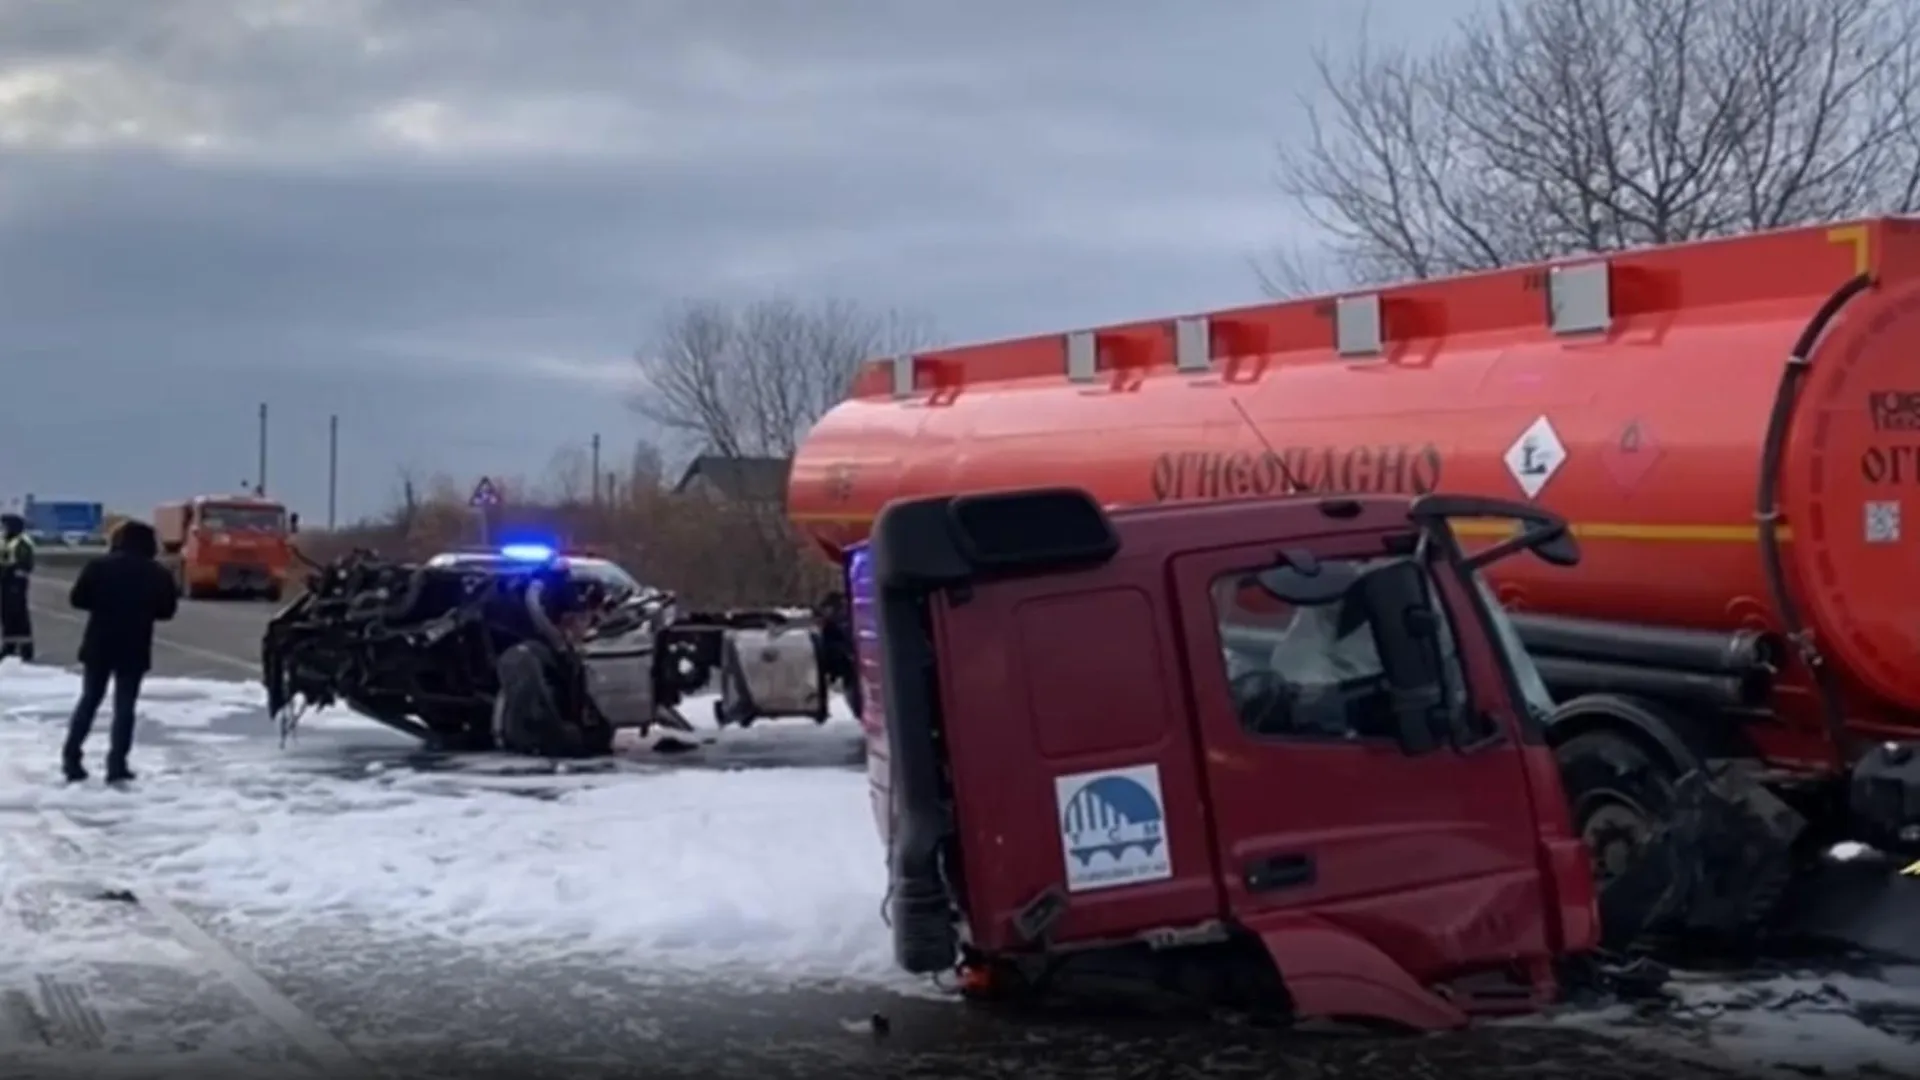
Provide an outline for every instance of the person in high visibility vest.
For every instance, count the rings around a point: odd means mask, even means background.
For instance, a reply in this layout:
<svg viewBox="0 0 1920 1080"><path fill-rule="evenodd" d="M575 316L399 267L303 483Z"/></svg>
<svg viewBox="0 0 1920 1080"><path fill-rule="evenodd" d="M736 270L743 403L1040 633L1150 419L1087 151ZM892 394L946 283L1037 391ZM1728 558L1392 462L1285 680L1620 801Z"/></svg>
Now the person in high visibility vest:
<svg viewBox="0 0 1920 1080"><path fill-rule="evenodd" d="M0 660L12 655L30 663L34 658L34 643L29 599L30 577L34 569L34 544L25 529L26 522L19 514L0 514Z"/></svg>

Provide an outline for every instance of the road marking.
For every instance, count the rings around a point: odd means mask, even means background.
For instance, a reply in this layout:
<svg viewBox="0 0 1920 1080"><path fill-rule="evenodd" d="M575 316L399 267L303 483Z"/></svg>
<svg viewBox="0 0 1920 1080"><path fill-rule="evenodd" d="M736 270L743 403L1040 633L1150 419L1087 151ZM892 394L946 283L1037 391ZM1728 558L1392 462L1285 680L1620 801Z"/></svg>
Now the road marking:
<svg viewBox="0 0 1920 1080"><path fill-rule="evenodd" d="M191 610L196 614L233 622L260 622L263 605L244 600L224 600L220 599L194 600L183 597L180 602L182 611ZM31 581L58 590L59 603L65 603L64 587L70 587L74 579L54 574L35 574ZM264 605L268 615L279 610L280 604Z"/></svg>
<svg viewBox="0 0 1920 1080"><path fill-rule="evenodd" d="M256 676L262 673L257 663L209 649L172 640L156 632L153 640L156 645L172 649L180 653L231 667ZM41 605L31 605L34 613L72 624L84 625L86 617Z"/></svg>
<svg viewBox="0 0 1920 1080"><path fill-rule="evenodd" d="M267 980L183 912L151 881L134 872L124 885L130 888L139 904L155 915L181 942L195 953L265 1017L279 1028L330 1075L376 1074L382 1071L286 997ZM49 834L67 843L86 857L92 867L125 866L124 858L104 858L92 834L60 809L43 807L38 812Z"/></svg>

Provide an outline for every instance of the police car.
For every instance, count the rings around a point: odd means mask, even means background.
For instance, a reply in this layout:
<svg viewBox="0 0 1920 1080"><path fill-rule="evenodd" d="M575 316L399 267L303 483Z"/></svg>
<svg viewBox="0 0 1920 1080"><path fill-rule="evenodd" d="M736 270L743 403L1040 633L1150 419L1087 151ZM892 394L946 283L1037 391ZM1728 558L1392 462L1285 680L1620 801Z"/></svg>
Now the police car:
<svg viewBox="0 0 1920 1080"><path fill-rule="evenodd" d="M598 556L562 552L549 545L534 543L513 543L494 549L446 552L432 556L425 565L435 568L469 568L480 571L511 571L535 565L551 565L566 572L572 580L597 587L605 598L616 602L649 590L618 564Z"/></svg>
<svg viewBox="0 0 1920 1080"><path fill-rule="evenodd" d="M647 620L629 620L576 642L591 694L601 713L614 728L647 728L654 725L684 731L687 723L678 714L656 708L654 657L658 624ZM584 584L591 592L590 606L604 608L660 594L644 585L616 563L602 557L562 551L545 543L510 543L491 549L444 552L426 560L428 568L470 571L481 574L506 573L549 567L564 573L576 587Z"/></svg>

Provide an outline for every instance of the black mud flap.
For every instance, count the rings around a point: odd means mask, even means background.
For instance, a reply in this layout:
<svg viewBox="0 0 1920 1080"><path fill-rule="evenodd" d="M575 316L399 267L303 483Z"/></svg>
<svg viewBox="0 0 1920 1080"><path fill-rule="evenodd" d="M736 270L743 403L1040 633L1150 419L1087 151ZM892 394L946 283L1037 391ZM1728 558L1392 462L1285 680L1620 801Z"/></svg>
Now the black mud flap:
<svg viewBox="0 0 1920 1080"><path fill-rule="evenodd" d="M1679 933L1717 946L1744 937L1764 924L1780 903L1795 873L1793 846L1803 823L1768 792L1734 774L1711 778L1696 769L1675 783L1670 821L1647 840L1634 864L1603 887L1599 897L1606 947L1624 952L1631 944Z"/></svg>
<svg viewBox="0 0 1920 1080"><path fill-rule="evenodd" d="M1779 934L1782 944L1818 953L1850 956L1872 962L1920 964L1920 876L1904 872L1911 866L1920 866L1909 858L1889 856L1864 848L1848 857L1830 856L1796 881L1782 907Z"/></svg>

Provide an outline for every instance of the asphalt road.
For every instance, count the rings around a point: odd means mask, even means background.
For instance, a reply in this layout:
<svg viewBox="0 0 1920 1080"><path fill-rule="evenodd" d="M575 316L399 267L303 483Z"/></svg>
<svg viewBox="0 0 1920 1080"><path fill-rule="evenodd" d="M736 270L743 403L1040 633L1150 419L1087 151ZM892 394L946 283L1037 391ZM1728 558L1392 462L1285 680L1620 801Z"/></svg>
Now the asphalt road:
<svg viewBox="0 0 1920 1080"><path fill-rule="evenodd" d="M156 634L155 671L156 675L230 680L257 679L259 644L267 620L277 607L259 600L236 600L183 601L177 617ZM49 565L34 576L32 600L38 661L64 665L76 663L83 617L69 608L65 597L77 568Z"/></svg>
<svg viewBox="0 0 1920 1080"><path fill-rule="evenodd" d="M601 1076L915 1076L1260 1077L1487 1076L1606 1077L1611 1080L1724 1076L1729 1073L1564 1029L1496 1028L1440 1037L1313 1037L1200 1018L1096 1013L1017 1019L987 1015L946 1002L905 999L881 992L803 992L752 996L697 986L663 989L623 984L610 973L544 968L536 958L513 972L429 940L403 960L389 947L360 946L350 926L315 942L222 931L228 913L203 912L196 917L217 937L224 936L258 975L322 1026L352 1041L355 1033L380 1034L382 1044L418 1047L371 1064L386 1076L596 1075ZM179 614L156 635L156 674L227 680L256 678L259 637L275 606L259 601L183 601ZM37 578L33 596L39 659L46 664L74 664L82 621L64 603L72 569L48 566ZM882 1039L854 1029L875 1013L887 1017L890 1033ZM264 716L247 724L263 740L275 737Z"/></svg>

